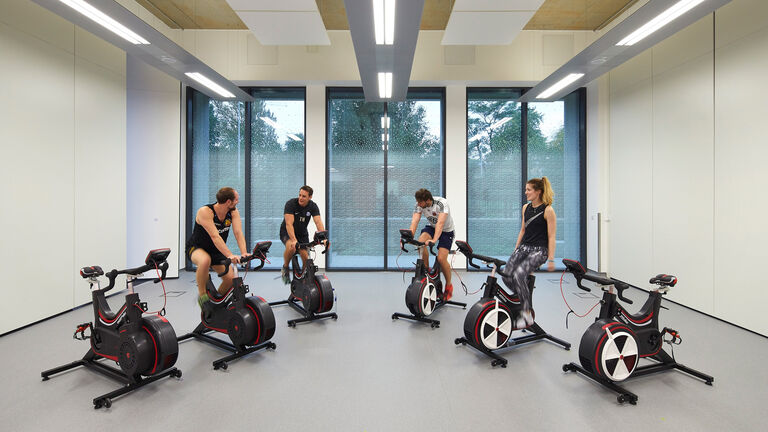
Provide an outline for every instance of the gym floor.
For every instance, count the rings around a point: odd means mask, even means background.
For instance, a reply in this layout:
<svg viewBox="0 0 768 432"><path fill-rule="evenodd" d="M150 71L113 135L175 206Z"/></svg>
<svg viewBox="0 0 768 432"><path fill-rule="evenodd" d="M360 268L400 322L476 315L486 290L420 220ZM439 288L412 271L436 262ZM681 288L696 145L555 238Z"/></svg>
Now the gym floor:
<svg viewBox="0 0 768 432"><path fill-rule="evenodd" d="M510 362L507 368L491 367L489 358L470 348L453 343L461 335L466 311L449 305L432 316L442 322L440 328L404 320L392 321L392 312L407 312L403 296L410 276L394 272L328 272L338 298L335 309L340 319L299 324L297 328L287 328L286 321L299 315L287 306L273 307L278 326L274 338L277 350L260 351L231 363L226 371L212 369L211 362L228 353L194 339L180 343L177 367L183 371L182 379L166 378L117 399L110 409L93 410L91 399L120 387L116 382L81 367L41 382L40 371L79 359L88 349L87 343L71 339L77 324L94 320L90 304L0 338L0 372L3 388L0 398L2 429L8 431L45 430L86 430L293 431L309 429L323 431L439 431L542 430L592 431L597 430L751 431L768 429L768 416L762 414L766 401L768 342L766 338L666 301L660 322L681 332L684 341L673 350L679 362L715 377L713 387L676 370L625 381L625 387L639 396L637 405L618 405L615 394L577 374L561 372L563 363L578 362L578 345L582 332L593 321L596 311L586 318L570 317L565 329L566 308L560 291L560 273L538 273L534 302L538 323L547 331L574 344L569 352L547 340L519 346L500 354ZM168 318L178 335L192 331L199 321L194 273L181 271L179 279L166 280ZM245 280L252 292L270 301L284 299L289 293L274 271L250 272ZM565 296L577 312L583 313L599 300L578 290L569 275L562 286ZM136 290L153 311L163 306L161 285L142 284ZM479 289L487 273L458 272L471 292ZM454 299L473 304L481 295L465 296L457 279ZM627 295L635 301L630 310L639 308L646 294L636 289ZM123 301L123 292L108 299L114 310ZM673 290L692 289L682 281Z"/></svg>

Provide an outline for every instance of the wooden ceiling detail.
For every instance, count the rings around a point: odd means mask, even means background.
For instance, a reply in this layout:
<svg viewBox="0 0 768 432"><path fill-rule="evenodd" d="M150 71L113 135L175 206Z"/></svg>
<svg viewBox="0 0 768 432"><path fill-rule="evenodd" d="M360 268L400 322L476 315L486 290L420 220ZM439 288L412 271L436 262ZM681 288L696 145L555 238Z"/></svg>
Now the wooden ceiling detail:
<svg viewBox="0 0 768 432"><path fill-rule="evenodd" d="M178 29L210 29L243 30L248 29L225 0L135 0L171 28Z"/></svg>
<svg viewBox="0 0 768 432"><path fill-rule="evenodd" d="M523 30L596 30L604 26L638 0L546 0Z"/></svg>
<svg viewBox="0 0 768 432"><path fill-rule="evenodd" d="M607 23L638 0L546 0L524 29L529 30L596 30ZM178 29L248 29L225 0L135 0L171 28ZM425 7L422 15L421 30L444 30L446 26L455 0L425 0ZM349 30L344 4L344 0L315 0L327 30Z"/></svg>

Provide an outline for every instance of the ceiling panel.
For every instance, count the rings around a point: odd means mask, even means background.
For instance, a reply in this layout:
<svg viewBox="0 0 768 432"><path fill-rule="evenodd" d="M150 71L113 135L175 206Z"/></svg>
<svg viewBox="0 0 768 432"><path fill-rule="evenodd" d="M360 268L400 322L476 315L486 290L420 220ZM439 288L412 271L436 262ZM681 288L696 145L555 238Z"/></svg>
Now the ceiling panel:
<svg viewBox="0 0 768 432"><path fill-rule="evenodd" d="M638 0L436 0L425 0L420 30L445 30L452 11L473 10L499 11L520 10L538 10L524 28L526 30L594 30L608 23L613 18ZM135 0L172 28L191 29L247 29L233 9L245 10L297 11L319 10L326 30L349 30L349 26L343 0L231 0L230 3L237 5L234 9L224 0Z"/></svg>
<svg viewBox="0 0 768 432"><path fill-rule="evenodd" d="M496 12L470 12L454 11L451 15L442 41L442 45L503 45L510 44L534 14L534 11Z"/></svg>
<svg viewBox="0 0 768 432"><path fill-rule="evenodd" d="M238 14L262 45L330 45L330 41L320 16L319 12L253 12L245 11Z"/></svg>
<svg viewBox="0 0 768 432"><path fill-rule="evenodd" d="M544 0L463 0L455 0L453 7L453 12L460 11L524 11L537 10L544 2Z"/></svg>
<svg viewBox="0 0 768 432"><path fill-rule="evenodd" d="M277 1L273 0L225 0L233 10L240 11L245 11L249 10L258 11L317 11L317 6L314 0L281 0Z"/></svg>

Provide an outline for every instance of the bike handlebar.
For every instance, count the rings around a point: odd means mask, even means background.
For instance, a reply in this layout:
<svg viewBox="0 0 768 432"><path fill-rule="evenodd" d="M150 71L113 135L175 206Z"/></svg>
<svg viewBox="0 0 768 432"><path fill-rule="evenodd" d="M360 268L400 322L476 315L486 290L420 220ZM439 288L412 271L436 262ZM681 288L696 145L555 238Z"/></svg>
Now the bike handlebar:
<svg viewBox="0 0 768 432"><path fill-rule="evenodd" d="M255 271L260 270L265 264L267 254L272 243L271 241L264 241L262 242L258 242L254 248L251 254L244 256L240 258L240 264L244 264L256 259L260 260L260 263L255 267L250 270ZM220 263L225 265L224 269L222 273L216 273L220 277L225 276L229 271L229 267L232 263L231 259L228 258Z"/></svg>
<svg viewBox="0 0 768 432"><path fill-rule="evenodd" d="M503 272L501 268L506 265L505 261L495 258L474 253L472 249L466 241L456 241L457 246L459 251L467 257L468 261L468 265L478 269L481 267L474 263L472 259L477 259L483 262L487 265L496 267L496 272L502 276L507 277L511 276L509 273Z"/></svg>
<svg viewBox="0 0 768 432"><path fill-rule="evenodd" d="M566 268L566 270L573 274L576 279L578 288L590 292L591 289L582 285L582 278L596 283L602 285L608 286L612 285L616 288L618 298L628 304L633 304L632 300L626 298L623 294L626 289L630 287L639 288L617 279L609 277L606 274L595 271L582 266L580 262L574 260L564 259L562 261Z"/></svg>
<svg viewBox="0 0 768 432"><path fill-rule="evenodd" d="M141 274L149 270L156 268L161 271L161 276L152 281L156 284L166 277L166 273L169 266L166 260L156 266L152 264L147 264L135 268L120 270L113 269L105 274L109 281L108 286L101 290L105 292L110 290L114 287L117 276L125 274L136 276Z"/></svg>
<svg viewBox="0 0 768 432"><path fill-rule="evenodd" d="M412 244L419 247L427 246L427 243L418 241L414 239L413 234L409 229L400 229L401 238L400 245L402 250L405 252L410 252L405 248L405 244ZM433 249L435 244L430 241L428 245L430 254L436 257L436 254Z"/></svg>

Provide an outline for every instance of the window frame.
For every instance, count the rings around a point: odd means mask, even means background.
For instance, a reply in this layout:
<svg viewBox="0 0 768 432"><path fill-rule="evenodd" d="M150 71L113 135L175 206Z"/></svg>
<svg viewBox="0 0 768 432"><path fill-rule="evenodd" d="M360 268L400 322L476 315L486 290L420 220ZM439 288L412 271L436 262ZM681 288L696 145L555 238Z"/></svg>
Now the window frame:
<svg viewBox="0 0 768 432"><path fill-rule="evenodd" d="M409 87L406 93L430 92L434 93L440 97L431 100L439 100L441 104L441 112L440 116L441 122L440 132L441 150L441 187L440 196L445 196L446 186L446 150L447 146L446 127L446 87L421 87ZM384 187L383 192L384 202L383 229L382 233L384 242L382 267L342 267L332 266L330 258L326 260L326 269L336 271L401 271L405 268L393 268L388 265L389 257L387 249L387 233L389 228L388 201L388 171L384 169ZM336 92L342 92L359 93L364 100L363 88L359 86L327 86L325 94L325 149L326 153L325 176L326 187L330 194L330 137L330 111L331 93ZM325 212L327 218L326 225L330 226L330 199L326 199ZM384 154L384 166L388 166L389 138L387 138L386 147ZM384 106L384 114L388 116L389 102L382 102ZM405 267L409 269L414 267Z"/></svg>
<svg viewBox="0 0 768 432"><path fill-rule="evenodd" d="M586 115L586 103L587 97L586 88L580 87L570 94L577 93L579 98L579 168L580 172L579 187L581 196L579 213L580 235L580 256L576 258L582 262L586 262L587 246L586 226L587 192L586 179L587 181L586 162L587 158L586 131L587 120ZM521 171L520 188L524 187L528 179L528 102L521 102L521 153ZM521 95L530 89L530 87L471 87L467 86L465 90L465 130L469 131L469 111L470 93L476 91L489 91L502 89L514 91L519 91ZM469 205L470 199L468 186L465 193L465 201L467 210L465 222L467 229L467 241L471 243L469 236ZM468 135L465 131L465 173L469 176ZM487 271L484 269L474 269L467 265L467 271ZM558 270L563 268L560 263L555 263ZM523 194L521 205L527 204Z"/></svg>

